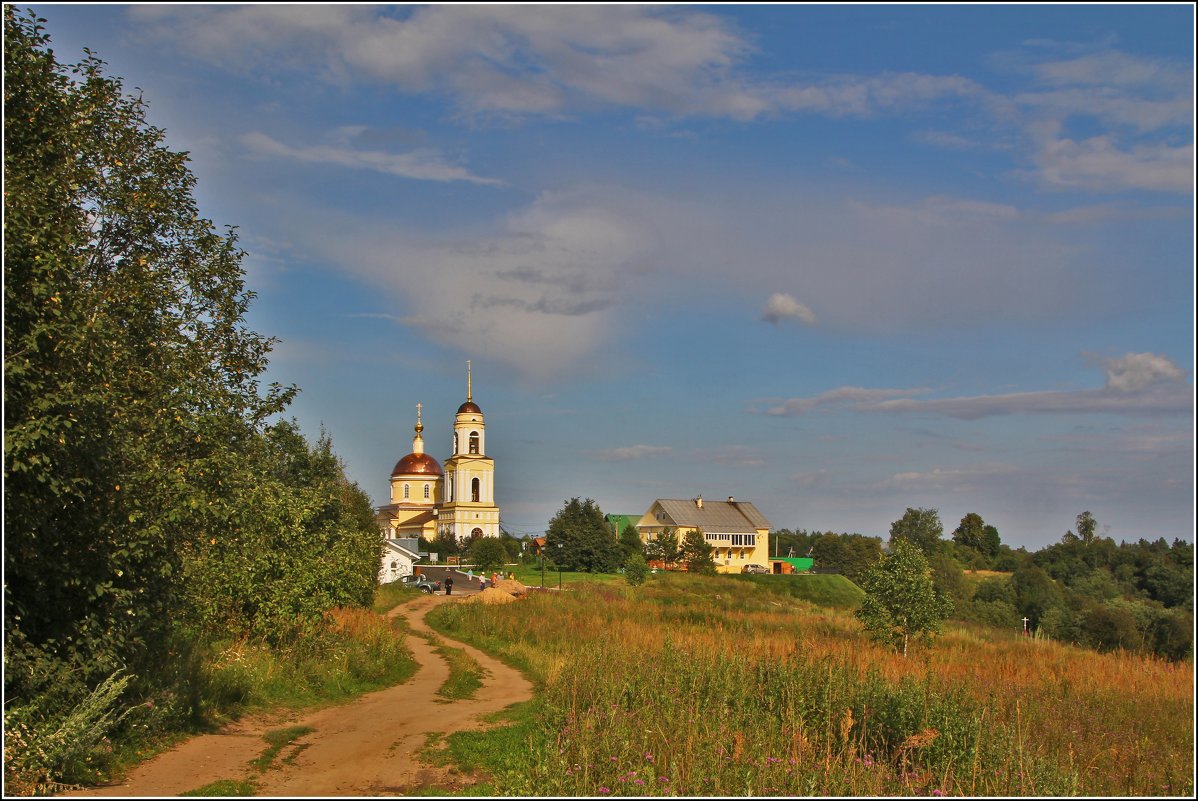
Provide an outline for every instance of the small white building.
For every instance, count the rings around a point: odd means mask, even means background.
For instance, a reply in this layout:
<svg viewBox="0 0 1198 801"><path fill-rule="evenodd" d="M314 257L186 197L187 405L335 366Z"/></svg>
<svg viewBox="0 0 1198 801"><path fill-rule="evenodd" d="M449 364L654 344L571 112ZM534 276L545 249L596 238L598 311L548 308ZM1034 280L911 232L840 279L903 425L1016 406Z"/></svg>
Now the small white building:
<svg viewBox="0 0 1198 801"><path fill-rule="evenodd" d="M383 539L383 549L378 580L380 584L387 584L397 580L404 576L412 575L414 571L414 566L420 558L418 539Z"/></svg>

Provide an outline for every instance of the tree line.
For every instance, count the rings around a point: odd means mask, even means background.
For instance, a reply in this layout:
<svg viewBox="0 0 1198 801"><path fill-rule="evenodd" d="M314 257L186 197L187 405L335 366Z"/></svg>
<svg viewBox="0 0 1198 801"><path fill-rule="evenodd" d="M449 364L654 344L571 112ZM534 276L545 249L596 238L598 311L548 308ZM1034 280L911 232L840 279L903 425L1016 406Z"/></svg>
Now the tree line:
<svg viewBox="0 0 1198 801"><path fill-rule="evenodd" d="M1098 523L1088 510L1077 516L1075 530L1067 531L1059 542L1033 552L1003 544L998 531L975 512L966 514L947 540L936 508L910 508L892 524L887 545L892 550L899 539L914 545L924 560L937 597L951 602L954 618L1020 631L1027 617L1028 631L1099 650L1128 649L1180 660L1191 656L1193 648L1193 545L1179 539L1114 543L1112 539L1097 535ZM793 532L785 529L777 533L780 547L807 547L822 567L836 569L859 584L883 558L883 539L853 534ZM970 581L964 570L988 570L1006 574Z"/></svg>
<svg viewBox="0 0 1198 801"><path fill-rule="evenodd" d="M243 256L233 229L220 232L198 212L187 155L164 147L164 132L148 123L146 106L90 52L76 65L58 63L40 18L5 5L4 472L5 549L4 617L6 769L10 763L9 734L63 731L59 723L90 708L94 735L115 710L149 698L158 727L181 727L204 716L203 657L207 643L247 637L279 647L325 626L325 615L334 606L371 604L382 547L368 496L348 480L327 434L312 443L283 415L298 389L260 382L275 340L248 329L244 317L254 295L244 287Z"/></svg>

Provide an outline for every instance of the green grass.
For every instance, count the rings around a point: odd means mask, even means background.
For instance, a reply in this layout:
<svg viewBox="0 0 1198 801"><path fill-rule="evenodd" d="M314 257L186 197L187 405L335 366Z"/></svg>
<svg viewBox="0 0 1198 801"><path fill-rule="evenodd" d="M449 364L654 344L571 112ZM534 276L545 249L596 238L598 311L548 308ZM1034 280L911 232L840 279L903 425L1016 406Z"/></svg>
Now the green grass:
<svg viewBox="0 0 1198 801"><path fill-rule="evenodd" d="M316 730L310 726L293 726L266 732L263 736L269 745L268 750L250 763L261 772L265 772L271 765L276 757L284 748L298 739ZM291 761L304 747L299 745L288 757L286 761Z"/></svg>
<svg viewBox="0 0 1198 801"><path fill-rule="evenodd" d="M482 685L482 679L489 673L462 649L449 646L436 636L426 636L430 646L447 661L450 670L449 677L436 693L449 701L473 699L477 691Z"/></svg>
<svg viewBox="0 0 1198 801"><path fill-rule="evenodd" d="M619 581L623 582L624 577L617 573L593 573L566 571L562 571L560 579L563 588L572 584ZM509 572L515 572L517 580L529 587L542 587L542 572L535 563L531 565L521 564L515 566L509 565L504 567L504 576ZM547 562L544 571L544 587L549 588L557 588L559 584L559 572Z"/></svg>
<svg viewBox="0 0 1198 801"><path fill-rule="evenodd" d="M452 794L467 796L517 795L524 796L545 795L527 778L533 775L538 751L549 747L551 740L542 725L543 713L540 702L535 700L514 705L486 718L501 725L486 730L457 732L445 737L440 733L432 733L420 753L422 760L437 765L452 765L462 773L472 775L478 782ZM412 794L422 796L448 794L435 788L418 788Z"/></svg>
<svg viewBox="0 0 1198 801"><path fill-rule="evenodd" d="M372 610L380 615L384 615L395 607L422 594L419 590L406 587L399 580L379 586L376 590Z"/></svg>
<svg viewBox="0 0 1198 801"><path fill-rule="evenodd" d="M835 608L854 609L858 607L864 597L864 592L855 584L844 576L831 574L759 575L748 575L743 574L731 576L737 580L750 582L768 591L808 601L818 606Z"/></svg>
<svg viewBox="0 0 1198 801"><path fill-rule="evenodd" d="M256 795L257 787L254 782L246 780L220 780L180 794L184 797L247 797Z"/></svg>

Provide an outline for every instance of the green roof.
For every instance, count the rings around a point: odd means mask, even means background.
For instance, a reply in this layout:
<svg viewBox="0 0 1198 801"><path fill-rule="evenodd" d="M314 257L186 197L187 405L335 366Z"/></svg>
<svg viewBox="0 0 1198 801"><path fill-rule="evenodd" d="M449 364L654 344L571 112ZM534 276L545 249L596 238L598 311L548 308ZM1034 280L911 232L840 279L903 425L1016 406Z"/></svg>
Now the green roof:
<svg viewBox="0 0 1198 801"><path fill-rule="evenodd" d="M809 569L813 566L814 560L809 557L769 557L770 562L785 562L791 564L793 567L804 570Z"/></svg>
<svg viewBox="0 0 1198 801"><path fill-rule="evenodd" d="M613 526L617 537L624 529L631 527L635 528L642 515L605 514L605 519L609 526Z"/></svg>

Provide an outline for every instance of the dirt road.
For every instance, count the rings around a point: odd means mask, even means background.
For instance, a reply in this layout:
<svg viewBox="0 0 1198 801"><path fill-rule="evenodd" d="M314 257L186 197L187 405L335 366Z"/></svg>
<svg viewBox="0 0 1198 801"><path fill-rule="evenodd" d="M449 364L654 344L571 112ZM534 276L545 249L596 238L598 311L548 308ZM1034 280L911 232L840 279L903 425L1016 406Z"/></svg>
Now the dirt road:
<svg viewBox="0 0 1198 801"><path fill-rule="evenodd" d="M218 734L197 736L133 770L124 783L62 794L72 796L175 796L221 779L255 779L259 795L283 797L401 795L425 786L450 788L454 781L441 769L420 764L415 756L431 732L449 733L483 727L482 717L531 697L532 685L519 673L471 646L442 637L448 644L463 649L489 673L473 699L448 702L435 694L449 675L448 664L419 638L412 638L411 649L419 667L415 676L404 684L366 695L345 705L289 717L257 718L240 721ZM262 774L248 764L266 751L265 731L291 726L308 726L315 730L298 739L275 759L274 766ZM437 603L456 601L456 596L429 595L391 612L403 615L414 632L429 632L422 617Z"/></svg>

